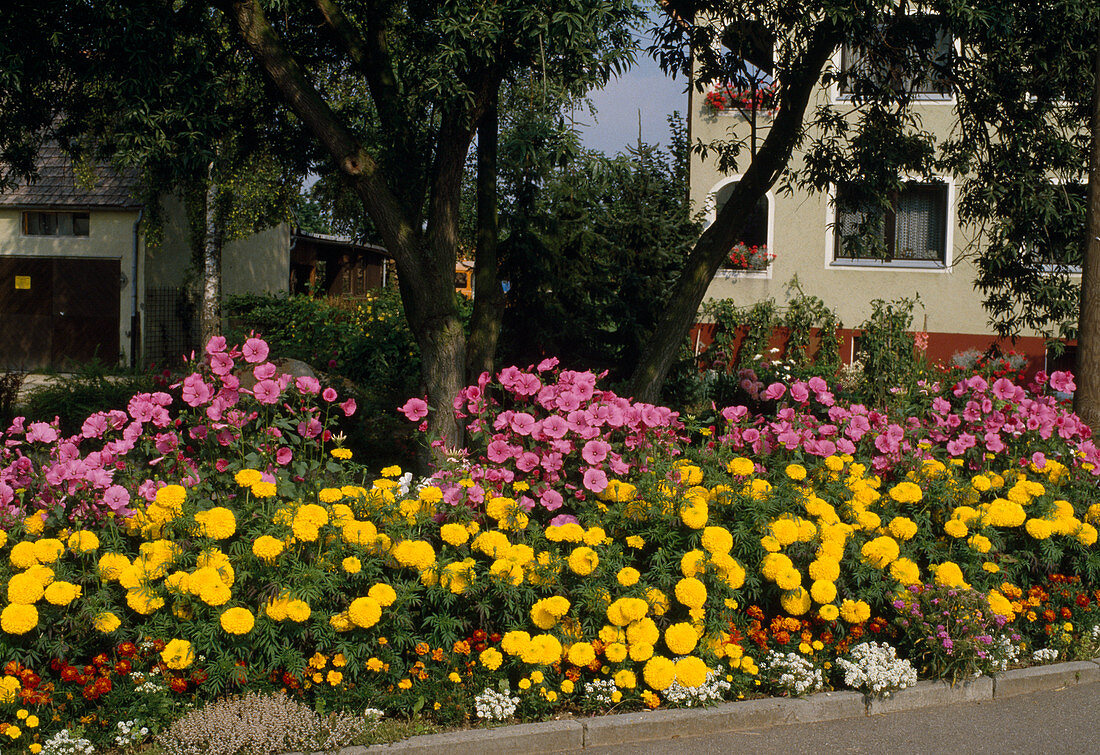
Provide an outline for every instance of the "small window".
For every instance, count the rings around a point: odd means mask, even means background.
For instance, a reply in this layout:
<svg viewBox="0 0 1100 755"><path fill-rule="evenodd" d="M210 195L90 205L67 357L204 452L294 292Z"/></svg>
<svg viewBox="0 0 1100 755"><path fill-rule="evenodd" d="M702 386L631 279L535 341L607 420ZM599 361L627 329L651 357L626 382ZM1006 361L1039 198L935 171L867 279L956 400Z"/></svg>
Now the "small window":
<svg viewBox="0 0 1100 755"><path fill-rule="evenodd" d="M859 195L859 186L852 184L842 184L838 187L835 201L836 217L834 226L835 242L835 260L862 260L886 262L924 262L945 263L948 207L947 184L940 182L907 182L899 193L895 195L887 212L877 217Z"/></svg>
<svg viewBox="0 0 1100 755"><path fill-rule="evenodd" d="M763 196L757 203L751 212L742 231L740 240L731 248L727 261L723 264L722 269L736 271L762 271L767 269L774 256L768 248L768 238L770 203L768 196ZM730 182L721 187L715 195L715 214L719 213L728 201L737 182Z"/></svg>
<svg viewBox="0 0 1100 755"><path fill-rule="evenodd" d="M928 14L911 14L903 16L880 28L874 43L863 46L846 44L842 46L839 83L839 92L843 95L858 94L861 89L888 88L897 92L905 91L918 96L947 97L951 92L949 77L954 50L952 37L939 16Z"/></svg>
<svg viewBox="0 0 1100 755"><path fill-rule="evenodd" d="M89 212L23 212L23 235L40 236L89 236Z"/></svg>

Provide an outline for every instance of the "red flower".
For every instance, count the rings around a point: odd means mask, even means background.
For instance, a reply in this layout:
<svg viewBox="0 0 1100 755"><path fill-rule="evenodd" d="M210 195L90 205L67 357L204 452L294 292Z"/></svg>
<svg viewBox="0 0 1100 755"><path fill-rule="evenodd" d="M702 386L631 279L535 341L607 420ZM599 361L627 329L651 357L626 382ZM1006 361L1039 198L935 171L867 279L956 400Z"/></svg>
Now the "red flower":
<svg viewBox="0 0 1100 755"><path fill-rule="evenodd" d="M127 675L131 672L132 668L131 662L127 659L124 659L117 662L114 667L115 674L116 673L123 676Z"/></svg>
<svg viewBox="0 0 1100 755"><path fill-rule="evenodd" d="M172 677L169 682L170 689L174 692L181 693L186 693L188 684L186 679L179 677Z"/></svg>
<svg viewBox="0 0 1100 755"><path fill-rule="evenodd" d="M103 653L100 653L93 658L93 664L97 666L104 666L109 665L110 661L107 655Z"/></svg>
<svg viewBox="0 0 1100 755"><path fill-rule="evenodd" d="M131 642L127 641L120 644L117 651L120 656L127 657L131 657L137 654L137 647Z"/></svg>

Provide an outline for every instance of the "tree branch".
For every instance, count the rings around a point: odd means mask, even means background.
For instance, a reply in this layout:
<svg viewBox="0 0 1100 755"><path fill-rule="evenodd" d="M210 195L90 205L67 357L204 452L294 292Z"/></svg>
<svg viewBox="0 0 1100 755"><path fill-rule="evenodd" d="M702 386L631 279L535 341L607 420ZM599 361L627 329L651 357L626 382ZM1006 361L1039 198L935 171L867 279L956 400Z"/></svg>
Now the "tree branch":
<svg viewBox="0 0 1100 755"><path fill-rule="evenodd" d="M413 252L416 230L405 216L396 198L389 188L375 159L350 133L310 81L295 58L288 52L264 13L258 0L232 0L227 10L236 23L240 35L253 56L293 110L334 158L340 170L349 177L398 264L407 270L418 269L420 265Z"/></svg>

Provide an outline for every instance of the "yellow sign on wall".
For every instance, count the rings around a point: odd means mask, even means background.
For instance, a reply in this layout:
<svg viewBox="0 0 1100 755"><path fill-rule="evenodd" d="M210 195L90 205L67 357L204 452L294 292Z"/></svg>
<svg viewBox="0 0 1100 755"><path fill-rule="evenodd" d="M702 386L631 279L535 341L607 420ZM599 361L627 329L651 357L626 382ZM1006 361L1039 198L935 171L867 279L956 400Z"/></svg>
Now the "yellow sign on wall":
<svg viewBox="0 0 1100 755"><path fill-rule="evenodd" d="M29 290L31 287L31 276L21 276L17 275L15 278L15 290Z"/></svg>

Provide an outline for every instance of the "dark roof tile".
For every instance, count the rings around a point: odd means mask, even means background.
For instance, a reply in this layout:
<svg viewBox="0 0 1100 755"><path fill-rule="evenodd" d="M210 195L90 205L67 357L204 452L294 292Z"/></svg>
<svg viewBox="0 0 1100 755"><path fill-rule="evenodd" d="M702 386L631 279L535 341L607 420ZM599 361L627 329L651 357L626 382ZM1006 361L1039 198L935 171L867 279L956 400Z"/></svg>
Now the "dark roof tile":
<svg viewBox="0 0 1100 755"><path fill-rule="evenodd" d="M6 207L81 208L127 209L141 207L141 202L137 199L138 173L135 169L124 169L120 171L106 163L96 163L91 173L91 185L86 184L84 175L78 178L71 159L56 143L48 143L43 145L38 158L38 178L31 182L21 182L11 190L0 194L0 206Z"/></svg>

